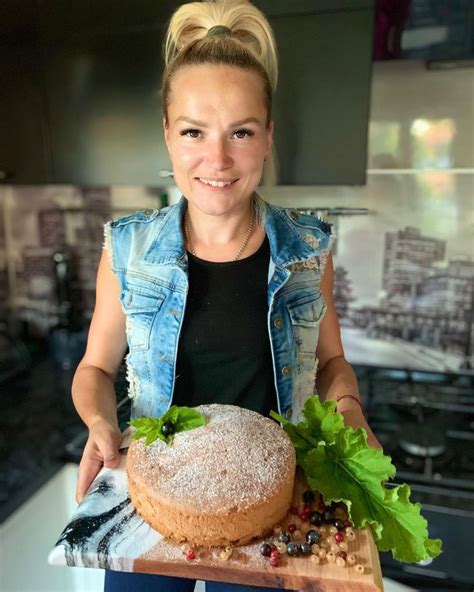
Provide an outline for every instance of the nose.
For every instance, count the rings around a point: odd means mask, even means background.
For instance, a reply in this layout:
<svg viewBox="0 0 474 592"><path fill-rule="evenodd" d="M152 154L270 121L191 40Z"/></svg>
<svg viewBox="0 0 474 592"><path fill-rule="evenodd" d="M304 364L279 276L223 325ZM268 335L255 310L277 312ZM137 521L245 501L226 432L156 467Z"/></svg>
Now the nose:
<svg viewBox="0 0 474 592"><path fill-rule="evenodd" d="M217 138L213 139L209 139L207 149L207 161L210 168L217 171L226 169L231 167L233 162L230 150L230 147L225 138Z"/></svg>

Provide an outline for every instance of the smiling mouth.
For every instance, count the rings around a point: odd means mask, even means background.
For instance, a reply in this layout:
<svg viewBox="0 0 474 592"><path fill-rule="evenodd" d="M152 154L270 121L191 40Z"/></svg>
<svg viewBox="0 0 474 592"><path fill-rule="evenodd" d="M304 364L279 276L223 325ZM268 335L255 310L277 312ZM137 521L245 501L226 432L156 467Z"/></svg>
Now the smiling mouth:
<svg viewBox="0 0 474 592"><path fill-rule="evenodd" d="M231 180L215 180L196 177L198 178L195 178L203 184L212 187L217 187L222 188L227 187L231 185L237 181L237 179Z"/></svg>

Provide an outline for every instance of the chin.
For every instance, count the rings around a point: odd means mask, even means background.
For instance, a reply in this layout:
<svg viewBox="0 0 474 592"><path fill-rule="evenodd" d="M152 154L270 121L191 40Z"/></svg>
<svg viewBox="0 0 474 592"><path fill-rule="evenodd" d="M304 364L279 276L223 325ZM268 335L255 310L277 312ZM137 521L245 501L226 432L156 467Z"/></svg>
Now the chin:
<svg viewBox="0 0 474 592"><path fill-rule="evenodd" d="M244 203L247 204L248 200L239 195L225 195L216 193L209 195L200 191L195 191L189 194L188 200L191 205L199 210L204 214L217 216L226 214L235 209L241 207Z"/></svg>

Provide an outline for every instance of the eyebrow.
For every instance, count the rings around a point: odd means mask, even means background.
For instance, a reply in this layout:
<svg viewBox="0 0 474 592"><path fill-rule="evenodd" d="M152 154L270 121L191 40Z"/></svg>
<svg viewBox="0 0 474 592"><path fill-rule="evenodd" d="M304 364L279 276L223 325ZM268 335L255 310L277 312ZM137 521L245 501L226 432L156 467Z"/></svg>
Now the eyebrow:
<svg viewBox="0 0 474 592"><path fill-rule="evenodd" d="M255 123L262 126L262 122L258 118L254 117L249 117L230 123L229 128L237 127L249 123ZM180 116L174 121L176 122L180 121L184 121L196 126L205 128L208 127L206 123L201 121L197 120L184 116Z"/></svg>

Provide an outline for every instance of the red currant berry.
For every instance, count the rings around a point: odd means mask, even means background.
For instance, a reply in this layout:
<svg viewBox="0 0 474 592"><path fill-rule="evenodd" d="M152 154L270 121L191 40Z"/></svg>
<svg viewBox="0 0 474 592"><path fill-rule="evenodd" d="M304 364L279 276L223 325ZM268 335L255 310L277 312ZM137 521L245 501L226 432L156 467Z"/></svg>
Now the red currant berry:
<svg viewBox="0 0 474 592"><path fill-rule="evenodd" d="M297 528L295 524L291 524L288 526L288 530L291 534L292 533L296 530L297 530Z"/></svg>
<svg viewBox="0 0 474 592"><path fill-rule="evenodd" d="M347 528L352 526L352 524L349 520L345 520L344 523L344 528Z"/></svg>
<svg viewBox="0 0 474 592"><path fill-rule="evenodd" d="M308 512L312 510L312 504L310 503L305 503L304 505L303 512Z"/></svg>
<svg viewBox="0 0 474 592"><path fill-rule="evenodd" d="M318 508L322 511L325 511L326 510L326 506L322 500L320 500L318 504Z"/></svg>
<svg viewBox="0 0 474 592"><path fill-rule="evenodd" d="M298 509L296 507L292 506L289 511L290 514L294 515L298 515L299 513L298 514Z"/></svg>
<svg viewBox="0 0 474 592"><path fill-rule="evenodd" d="M270 557L270 558L269 562L272 567L275 567L279 565L279 558L275 557Z"/></svg>
<svg viewBox="0 0 474 592"><path fill-rule="evenodd" d="M347 560L347 553L344 551L340 551L337 555L345 560Z"/></svg>
<svg viewBox="0 0 474 592"><path fill-rule="evenodd" d="M194 560L196 557L195 551L192 549L188 549L190 550L186 551L186 558L189 560Z"/></svg>
<svg viewBox="0 0 474 592"><path fill-rule="evenodd" d="M276 558L279 559L280 555L278 551L276 550L272 550L271 553L270 557L272 558Z"/></svg>
<svg viewBox="0 0 474 592"><path fill-rule="evenodd" d="M307 511L302 512L300 516L302 520L306 522L309 521L310 516L311 514L311 510Z"/></svg>
<svg viewBox="0 0 474 592"><path fill-rule="evenodd" d="M345 540L343 539L345 538L342 532L338 532L334 534L335 541L338 543L340 543Z"/></svg>

